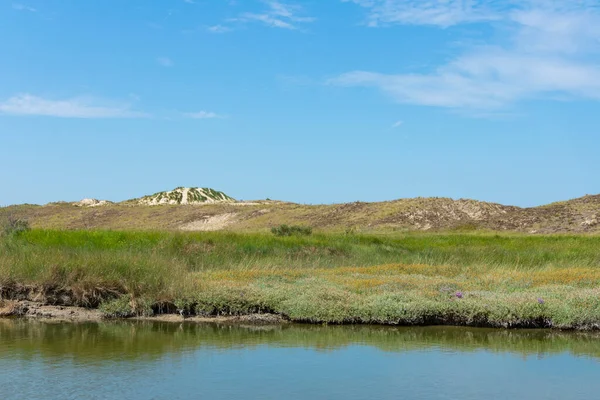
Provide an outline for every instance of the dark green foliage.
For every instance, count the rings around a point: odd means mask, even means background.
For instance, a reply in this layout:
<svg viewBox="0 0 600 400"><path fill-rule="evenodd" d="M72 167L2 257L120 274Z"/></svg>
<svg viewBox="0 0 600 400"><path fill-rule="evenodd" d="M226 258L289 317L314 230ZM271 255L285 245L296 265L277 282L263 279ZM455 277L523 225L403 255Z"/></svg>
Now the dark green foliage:
<svg viewBox="0 0 600 400"><path fill-rule="evenodd" d="M180 192L170 192L168 195L169 200L173 200L177 202L177 204L180 204L182 202L183 194Z"/></svg>
<svg viewBox="0 0 600 400"><path fill-rule="evenodd" d="M203 188L204 191L214 200L232 200L234 199L220 191L215 190L210 188Z"/></svg>
<svg viewBox="0 0 600 400"><path fill-rule="evenodd" d="M208 198L202 195L200 191L194 188L189 190L188 195L187 201L190 202L205 202L209 199Z"/></svg>
<svg viewBox="0 0 600 400"><path fill-rule="evenodd" d="M271 228L271 232L276 236L291 236L295 235L302 236L310 236L312 233L312 227L294 226L289 226L284 224L279 226Z"/></svg>

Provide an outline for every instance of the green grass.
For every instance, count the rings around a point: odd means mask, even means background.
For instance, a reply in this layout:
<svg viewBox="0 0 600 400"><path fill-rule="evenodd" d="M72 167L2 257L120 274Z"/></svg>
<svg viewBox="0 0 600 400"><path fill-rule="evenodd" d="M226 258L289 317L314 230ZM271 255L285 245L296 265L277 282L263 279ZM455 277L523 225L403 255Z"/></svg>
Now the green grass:
<svg viewBox="0 0 600 400"><path fill-rule="evenodd" d="M266 311L280 313L296 321L343 323L453 324L499 326L541 326L593 328L600 325L600 236L539 236L453 233L449 234L427 234L421 233L374 235L316 234L310 236L277 237L271 234L86 231L59 231L33 230L0 239L0 295L7 297L39 297L55 303L70 303L101 308L107 315L122 316L180 310L193 314L242 314Z"/></svg>

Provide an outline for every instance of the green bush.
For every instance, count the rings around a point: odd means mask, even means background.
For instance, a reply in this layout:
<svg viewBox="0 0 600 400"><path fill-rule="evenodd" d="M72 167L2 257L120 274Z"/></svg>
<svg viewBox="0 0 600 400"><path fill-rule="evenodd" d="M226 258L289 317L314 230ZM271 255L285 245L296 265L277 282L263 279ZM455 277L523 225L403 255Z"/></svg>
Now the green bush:
<svg viewBox="0 0 600 400"><path fill-rule="evenodd" d="M138 316L153 316L153 311L151 306L151 302L143 298L135 298L130 295L124 295L120 297L100 304L99 308L106 318L126 318Z"/></svg>
<svg viewBox="0 0 600 400"><path fill-rule="evenodd" d="M8 236L16 235L22 232L29 231L30 227L29 222L25 219L19 218L12 215L8 215L0 221L1 227L1 234Z"/></svg>
<svg viewBox="0 0 600 400"><path fill-rule="evenodd" d="M312 227L294 226L289 226L284 224L279 226L271 228L271 232L276 236L291 236L295 235L302 236L308 236L312 234Z"/></svg>

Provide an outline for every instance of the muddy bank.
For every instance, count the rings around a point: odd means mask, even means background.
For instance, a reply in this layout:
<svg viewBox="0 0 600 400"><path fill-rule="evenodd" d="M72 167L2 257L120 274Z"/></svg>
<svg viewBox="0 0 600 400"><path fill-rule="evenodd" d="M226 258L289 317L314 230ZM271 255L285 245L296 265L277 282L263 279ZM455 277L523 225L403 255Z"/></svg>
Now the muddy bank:
<svg viewBox="0 0 600 400"><path fill-rule="evenodd" d="M8 301L0 301L0 318L5 317L17 317L59 322L96 322L109 319L100 310L81 307L71 306L49 305L38 302L23 300L18 301L10 300ZM185 317L178 314L160 314L155 316L143 317L137 317L125 318L131 320L138 320L168 322L227 323L254 324L258 325L277 324L281 324L289 322L281 316L273 314L253 314L237 316L195 316Z"/></svg>
<svg viewBox="0 0 600 400"><path fill-rule="evenodd" d="M52 305L46 305L40 302L28 301L12 301L5 301L0 303L0 317L15 317L32 318L45 320L83 322L94 321L98 321L104 318L102 313L99 310L80 307Z"/></svg>
<svg viewBox="0 0 600 400"><path fill-rule="evenodd" d="M96 322L104 320L131 320L142 321L207 323L261 325L273 325L291 323L316 324L327 324L327 321L290 318L284 315L272 313L252 313L241 315L185 315L164 309L150 316L132 316L112 317L95 308L60 305L51 305L40 302L28 300L0 300L0 317L14 317L59 322ZM328 324L335 325L380 325L403 326L454 326L505 329L549 329L567 331L600 331L600 323L594 323L556 326L551 319L522 319L507 321L491 321L487 319L466 319L455 315L449 314L429 316L417 321L364 321L357 319L351 319L340 322Z"/></svg>
<svg viewBox="0 0 600 400"><path fill-rule="evenodd" d="M264 325L283 324L291 322L279 315L273 314L254 314L235 316L196 316L186 317L176 314L163 314L149 317L133 317L127 319L134 320L154 321L167 322L183 322L210 323L230 323L243 324Z"/></svg>

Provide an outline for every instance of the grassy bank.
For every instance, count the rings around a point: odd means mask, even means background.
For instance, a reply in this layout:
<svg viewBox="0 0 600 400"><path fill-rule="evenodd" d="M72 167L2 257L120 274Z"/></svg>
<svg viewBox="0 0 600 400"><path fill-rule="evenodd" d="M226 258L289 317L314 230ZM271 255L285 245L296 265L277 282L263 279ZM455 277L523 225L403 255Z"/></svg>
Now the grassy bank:
<svg viewBox="0 0 600 400"><path fill-rule="evenodd" d="M0 238L0 293L3 298L30 298L60 304L74 304L101 308L107 315L118 316L181 311L188 314L243 314L268 311L282 314L296 321L341 323L446 324L523 327L598 328L600 323L600 236L541 236L461 234L325 235L278 237L268 234L205 233L199 234L90 231L54 231L34 230Z"/></svg>

